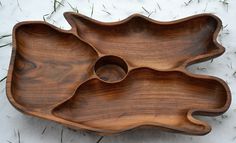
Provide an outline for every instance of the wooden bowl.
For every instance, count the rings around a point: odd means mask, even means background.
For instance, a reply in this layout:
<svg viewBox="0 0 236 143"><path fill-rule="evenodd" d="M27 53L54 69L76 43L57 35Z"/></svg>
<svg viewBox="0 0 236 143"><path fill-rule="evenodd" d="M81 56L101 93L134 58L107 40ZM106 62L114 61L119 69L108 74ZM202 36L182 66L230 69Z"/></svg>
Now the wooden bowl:
<svg viewBox="0 0 236 143"><path fill-rule="evenodd" d="M225 82L218 78L205 75L196 75L185 70L187 66L198 62L208 60L221 55L225 49L215 40L222 25L220 19L210 14L201 14L171 22L158 22L141 15L135 14L122 21L109 23L105 23L94 20L82 15L68 12L64 15L72 27L71 30L66 31L44 22L34 22L30 21L18 23L13 29L13 48L7 81L7 96L12 105L24 113L57 122L73 128L79 128L107 134L125 131L141 126L152 126L171 131L181 132L187 134L202 135L208 133L211 129L208 124L193 117L193 115L220 115L230 107L231 97L229 89Z"/></svg>

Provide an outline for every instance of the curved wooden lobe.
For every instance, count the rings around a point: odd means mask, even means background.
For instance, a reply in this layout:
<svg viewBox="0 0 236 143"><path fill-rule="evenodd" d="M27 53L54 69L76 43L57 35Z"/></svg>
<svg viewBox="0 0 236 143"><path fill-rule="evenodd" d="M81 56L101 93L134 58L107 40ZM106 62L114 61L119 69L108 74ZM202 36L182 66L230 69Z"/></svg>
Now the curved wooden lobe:
<svg viewBox="0 0 236 143"><path fill-rule="evenodd" d="M71 34L58 31L49 26L38 23L33 24L26 24L19 27L16 31L15 35L17 46L17 51L15 57L14 72L13 70L12 92L17 103L29 108L29 110L40 109L47 108L69 97L73 92L78 83L88 78L91 73L82 71L89 71L92 66L92 62L96 60L97 54L94 50Z"/></svg>

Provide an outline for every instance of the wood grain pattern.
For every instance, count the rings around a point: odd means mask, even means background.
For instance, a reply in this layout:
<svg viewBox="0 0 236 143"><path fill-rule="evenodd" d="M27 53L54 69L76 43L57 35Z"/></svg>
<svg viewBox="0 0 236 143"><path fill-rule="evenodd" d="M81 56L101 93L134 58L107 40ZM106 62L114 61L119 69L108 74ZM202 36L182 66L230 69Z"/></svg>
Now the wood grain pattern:
<svg viewBox="0 0 236 143"><path fill-rule="evenodd" d="M54 105L72 94L78 83L84 81L89 77L91 73L81 71L89 71L92 66L92 62L96 60L97 56L96 52L90 47L85 43L77 39L74 35L67 33L62 33L49 27L49 26L42 24L31 24L30 26L26 25L22 25L21 28L17 29L15 33L17 46L18 50L16 54L16 60L13 73L15 79L12 84L12 91L14 95L15 100L20 104L30 108L32 109L30 110L47 108ZM59 88L62 91L58 91Z"/></svg>
<svg viewBox="0 0 236 143"><path fill-rule="evenodd" d="M216 16L209 14L203 14L190 17L171 22L159 22L137 14L133 15L122 21L110 23L105 23L94 20L82 15L68 12L64 15L72 27L71 31L62 30L44 22L21 22L14 27L13 34L13 48L7 81L7 96L12 105L24 113L57 122L73 128L85 129L101 133L116 133L132 129L141 126L153 126L168 130L190 134L200 135L208 133L211 129L208 124L193 117L193 115L220 115L228 109L231 101L231 97L229 89L225 82L218 78L204 75L197 75L187 72L186 67L191 64L217 57L223 53L225 49L215 40L221 27L221 22Z"/></svg>
<svg viewBox="0 0 236 143"><path fill-rule="evenodd" d="M69 120L97 128L101 128L113 132L120 131L144 124L153 123L157 123L163 126L171 126L177 128L179 127L184 128L188 128L192 131L202 131L207 129L203 124L195 124L188 120L186 116L190 109L202 109L206 110L211 109L215 109L224 106L226 100L226 96L221 96L226 94L225 88L216 80L201 79L188 76L180 72L161 72L152 70L150 69L142 68L140 69L136 69L130 72L127 78L120 82L113 84L105 83L97 79L90 80L80 86L73 97L65 103L58 107L52 112L57 116Z"/></svg>

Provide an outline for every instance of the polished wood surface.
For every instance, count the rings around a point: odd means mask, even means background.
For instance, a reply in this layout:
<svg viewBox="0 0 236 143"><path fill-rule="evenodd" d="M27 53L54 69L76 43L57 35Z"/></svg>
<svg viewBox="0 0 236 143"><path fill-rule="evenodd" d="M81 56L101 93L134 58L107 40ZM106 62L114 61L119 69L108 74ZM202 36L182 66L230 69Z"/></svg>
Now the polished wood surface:
<svg viewBox="0 0 236 143"><path fill-rule="evenodd" d="M18 23L13 29L13 51L7 79L7 95L12 105L24 113L46 119L52 120L70 127L84 129L107 134L125 131L141 126L153 126L168 130L190 134L200 135L208 133L211 129L208 124L193 117L193 115L220 115L228 109L231 101L231 97L229 89L225 82L218 78L209 76L192 74L185 69L189 65L219 56L224 52L224 48L216 41L217 35L221 27L221 21L216 16L209 14L197 15L171 22L159 22L137 14L133 15L122 21L109 23L100 22L79 14L69 12L64 14L73 29L63 30L44 22L35 22L31 21Z"/></svg>

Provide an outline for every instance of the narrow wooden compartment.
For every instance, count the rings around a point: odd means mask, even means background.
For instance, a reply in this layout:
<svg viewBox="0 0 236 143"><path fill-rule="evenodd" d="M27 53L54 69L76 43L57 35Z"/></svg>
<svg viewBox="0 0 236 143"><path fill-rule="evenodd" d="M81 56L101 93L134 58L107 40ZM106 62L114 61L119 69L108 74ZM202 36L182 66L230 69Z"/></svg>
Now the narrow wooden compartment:
<svg viewBox="0 0 236 143"><path fill-rule="evenodd" d="M203 124L197 124L188 119L187 113L193 109L204 110L204 111L219 108L224 106L227 100L227 96L221 96L226 94L227 92L218 80L195 78L180 72L175 71L165 72L160 72L149 69L143 68L132 70L124 80L120 82L111 84L102 81L98 79L93 79L86 82L79 87L73 97L66 102L57 107L53 112L55 115L64 119L96 128L111 132L118 132L135 127L136 126L152 124L166 127L170 126L174 128L178 128L192 132L205 131L209 129Z"/></svg>
<svg viewBox="0 0 236 143"><path fill-rule="evenodd" d="M153 126L168 130L190 134L200 135L208 133L211 129L208 124L193 117L193 115L220 115L228 109L231 101L231 97L229 89L225 82L218 78L204 75L196 75L188 72L185 68L189 65L216 57L224 53L224 48L215 40L221 27L221 22L216 16L209 14L202 14L170 22L159 22L137 14L133 15L122 21L110 23L105 23L94 20L82 15L68 12L64 15L73 28L69 31L63 30L44 22L21 22L14 27L13 34L13 51L7 79L7 96L12 105L24 113L57 122L76 129L80 128L102 133L116 133L132 129L141 126Z"/></svg>
<svg viewBox="0 0 236 143"><path fill-rule="evenodd" d="M68 13L64 13L68 21L77 35L94 46L100 53L120 56L127 60L132 66L143 67L151 67L160 70L170 70L182 65L185 62L197 56L212 53L218 52L223 49L218 49L218 45L213 41L213 33L218 30L217 27L221 26L217 18L213 16L206 15L190 17L185 20L180 20L172 22L158 22L140 15L133 15L122 21L110 23L103 23L78 14Z"/></svg>

